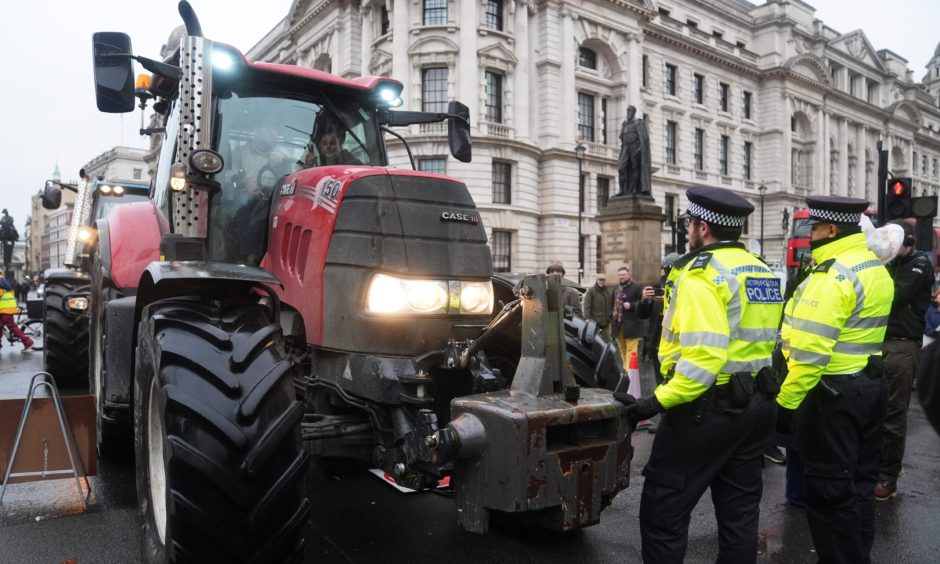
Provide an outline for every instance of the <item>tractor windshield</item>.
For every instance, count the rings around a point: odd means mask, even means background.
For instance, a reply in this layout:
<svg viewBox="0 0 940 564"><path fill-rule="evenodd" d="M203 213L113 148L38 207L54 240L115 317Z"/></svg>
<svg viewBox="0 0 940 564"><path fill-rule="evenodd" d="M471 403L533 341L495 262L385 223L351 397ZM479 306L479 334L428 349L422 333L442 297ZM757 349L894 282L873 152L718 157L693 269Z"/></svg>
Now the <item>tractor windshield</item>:
<svg viewBox="0 0 940 564"><path fill-rule="evenodd" d="M111 210L117 205L150 200L146 191L132 193L128 192L119 196L99 196L96 202L94 217L95 220L108 217Z"/></svg>
<svg viewBox="0 0 940 564"><path fill-rule="evenodd" d="M364 105L364 98L357 102L353 96L340 96L320 90L319 95L301 96L297 90L284 90L282 94L268 85L263 89L257 82L241 91L233 90L218 98L215 132L218 150L226 165L218 176L222 189L213 198L211 204L211 224L208 243L210 260L257 265L264 253L272 192L276 184L286 175L301 169L328 165L385 166L385 156L374 109Z"/></svg>

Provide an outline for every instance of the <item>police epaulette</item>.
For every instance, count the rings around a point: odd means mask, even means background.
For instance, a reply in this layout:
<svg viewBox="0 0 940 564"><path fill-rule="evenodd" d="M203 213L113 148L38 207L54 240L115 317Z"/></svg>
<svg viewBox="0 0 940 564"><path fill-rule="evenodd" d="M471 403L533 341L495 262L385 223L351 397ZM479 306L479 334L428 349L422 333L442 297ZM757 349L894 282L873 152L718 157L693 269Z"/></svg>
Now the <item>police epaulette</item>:
<svg viewBox="0 0 940 564"><path fill-rule="evenodd" d="M835 261L834 258L823 262L817 266L814 270L814 272L824 273L827 272Z"/></svg>
<svg viewBox="0 0 940 564"><path fill-rule="evenodd" d="M703 252L697 256L688 268L688 270L703 269L707 266L709 262L712 257L712 253L708 252Z"/></svg>

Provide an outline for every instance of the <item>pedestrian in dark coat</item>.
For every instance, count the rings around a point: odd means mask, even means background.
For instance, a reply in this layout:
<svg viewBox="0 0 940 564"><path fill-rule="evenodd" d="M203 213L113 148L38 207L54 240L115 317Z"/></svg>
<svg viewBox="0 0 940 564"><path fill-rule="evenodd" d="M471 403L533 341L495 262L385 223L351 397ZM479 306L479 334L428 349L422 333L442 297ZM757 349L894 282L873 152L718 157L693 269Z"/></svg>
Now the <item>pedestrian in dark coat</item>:
<svg viewBox="0 0 940 564"><path fill-rule="evenodd" d="M610 288L606 286L606 275L602 273L598 274L594 285L585 292L583 299L583 308L584 318L595 322L600 330L605 340L610 341L610 330L609 326L612 313L611 302L612 304L612 293Z"/></svg>
<svg viewBox="0 0 940 564"><path fill-rule="evenodd" d="M637 316L638 307L642 298L642 287L632 280L630 269L626 266L622 266L618 270L619 285L614 288L612 310L612 334L616 339L622 358L624 367L629 366L630 352L638 352L639 339L645 336L646 330L646 322Z"/></svg>
<svg viewBox="0 0 940 564"><path fill-rule="evenodd" d="M577 290L573 287L562 282L563 286L563 305L567 311L579 317L584 316L581 307L581 299ZM560 261L555 261L548 266L546 270L546 274L556 276L563 280L566 271L563 265Z"/></svg>
<svg viewBox="0 0 940 564"><path fill-rule="evenodd" d="M897 495L897 481L901 471L906 439L907 414L919 359L926 313L932 299L932 288L934 281L934 270L930 258L924 253L916 251L912 225L904 222L905 239L899 254L887 267L894 281L895 292L883 347L883 356L886 369L886 381L888 388L888 404L883 426L879 481L875 491L875 500L886 501Z"/></svg>

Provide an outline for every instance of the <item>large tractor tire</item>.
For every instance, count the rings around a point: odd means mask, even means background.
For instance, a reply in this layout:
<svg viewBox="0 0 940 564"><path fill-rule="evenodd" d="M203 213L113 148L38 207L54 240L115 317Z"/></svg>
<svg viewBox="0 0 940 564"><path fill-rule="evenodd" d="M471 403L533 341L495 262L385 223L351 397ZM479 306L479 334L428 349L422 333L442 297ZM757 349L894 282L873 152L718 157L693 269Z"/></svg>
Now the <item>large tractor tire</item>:
<svg viewBox="0 0 940 564"><path fill-rule="evenodd" d="M564 333L566 354L576 380L579 385L587 387L598 387L613 390L616 386L623 371L622 361L614 343L606 341L595 323L574 315L565 314ZM522 339L521 330L521 309L499 329L499 336L492 339L483 349L492 367L499 369L504 377L510 380L513 378L521 356Z"/></svg>
<svg viewBox="0 0 940 564"><path fill-rule="evenodd" d="M47 282L45 286L44 334L43 358L46 371L52 375L59 386L69 386L84 385L88 378L89 318L74 316L65 309L64 298L70 294L89 291L89 284L87 280L75 280L54 280Z"/></svg>
<svg viewBox="0 0 940 564"><path fill-rule="evenodd" d="M108 285L102 286L100 278L93 280L89 320L89 390L96 398L97 451L100 458L109 459L129 458L133 451L132 428L127 414L123 413L118 417L112 413L105 413L106 407L101 384L107 377L107 366L105 352L107 346L108 322L105 312L107 303L111 300L122 297L122 293L117 289Z"/></svg>
<svg viewBox="0 0 940 564"><path fill-rule="evenodd" d="M600 329L593 321L589 321L577 316L565 317L565 337L567 357L578 383L583 386L604 388L614 390L624 369L619 353L613 341L607 342L601 334Z"/></svg>
<svg viewBox="0 0 940 564"><path fill-rule="evenodd" d="M298 562L303 560L303 529L310 508L303 489L308 457L301 447L300 432L303 405L295 400L291 379L291 364L282 351L280 325L271 319L270 312L253 300L211 300L193 297L161 300L145 307L139 328L134 397L136 473L144 561L150 563L177 562Z"/></svg>

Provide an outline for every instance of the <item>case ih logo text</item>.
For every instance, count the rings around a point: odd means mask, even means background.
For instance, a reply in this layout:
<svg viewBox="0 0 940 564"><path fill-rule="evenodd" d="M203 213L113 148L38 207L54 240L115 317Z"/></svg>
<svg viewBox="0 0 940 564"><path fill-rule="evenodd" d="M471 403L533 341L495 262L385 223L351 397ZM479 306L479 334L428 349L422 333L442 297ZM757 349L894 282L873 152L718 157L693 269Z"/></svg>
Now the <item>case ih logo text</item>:
<svg viewBox="0 0 940 564"><path fill-rule="evenodd" d="M478 217L474 215L455 212L448 212L446 211L441 213L440 217L441 221L456 222L474 224L478 224Z"/></svg>

